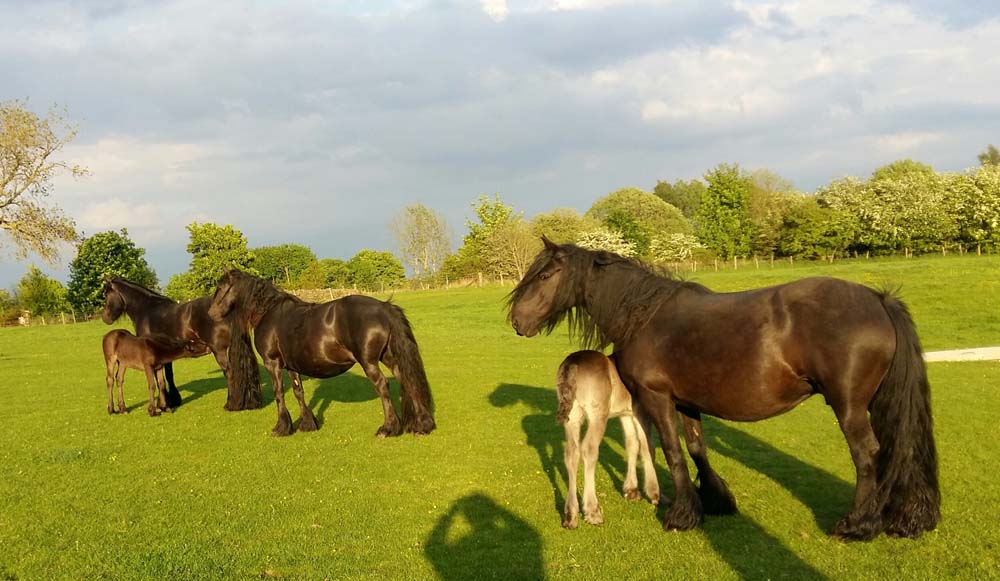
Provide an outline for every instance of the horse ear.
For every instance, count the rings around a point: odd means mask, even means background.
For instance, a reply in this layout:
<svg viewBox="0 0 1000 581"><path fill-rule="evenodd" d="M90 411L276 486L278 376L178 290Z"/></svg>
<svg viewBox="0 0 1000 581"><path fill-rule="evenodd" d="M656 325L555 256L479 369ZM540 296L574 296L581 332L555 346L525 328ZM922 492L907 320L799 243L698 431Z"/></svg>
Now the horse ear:
<svg viewBox="0 0 1000 581"><path fill-rule="evenodd" d="M550 240L543 234L541 237L542 242L547 249L554 252L561 250L560 246Z"/></svg>
<svg viewBox="0 0 1000 581"><path fill-rule="evenodd" d="M599 251L594 258L594 264L597 266L606 266L620 260L619 257L611 253L604 251Z"/></svg>

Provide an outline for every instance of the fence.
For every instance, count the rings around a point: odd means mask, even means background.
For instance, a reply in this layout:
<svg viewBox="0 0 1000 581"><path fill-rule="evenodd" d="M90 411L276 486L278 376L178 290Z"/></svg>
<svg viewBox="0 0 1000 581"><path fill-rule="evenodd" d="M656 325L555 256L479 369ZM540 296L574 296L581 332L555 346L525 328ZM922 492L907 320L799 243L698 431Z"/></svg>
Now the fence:
<svg viewBox="0 0 1000 581"><path fill-rule="evenodd" d="M0 320L0 327L35 326L60 325L72 324L89 321L93 319L95 315L72 311L62 312L56 314L34 315L27 311L22 311L18 316L7 316Z"/></svg>

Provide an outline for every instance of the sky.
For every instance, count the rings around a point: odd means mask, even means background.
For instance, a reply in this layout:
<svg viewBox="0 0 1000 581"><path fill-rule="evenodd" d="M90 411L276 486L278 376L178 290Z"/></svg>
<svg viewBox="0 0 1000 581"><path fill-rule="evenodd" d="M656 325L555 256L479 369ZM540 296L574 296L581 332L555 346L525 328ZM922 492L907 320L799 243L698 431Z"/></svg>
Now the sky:
<svg viewBox="0 0 1000 581"><path fill-rule="evenodd" d="M476 196L495 193L529 217L561 206L585 211L596 199L625 186L652 190L658 180L695 179L720 162L773 170L807 192L845 175L866 176L881 165L904 157L919 160L945 172L976 166L976 155L1000 139L1000 9L992 0L951 1L795 0L785 2L680 0L299 1L0 0L0 101L23 98L39 114L58 103L79 127L78 137L60 153L61 159L88 167L89 178L58 177L50 200L72 217L85 235L126 227L163 282L188 267L186 225L194 221L232 224L243 232L252 247L285 243L307 244L321 258L348 258L362 248L395 250L388 224L406 204L421 202L445 215L457 245ZM0 287L11 288L35 258L18 262L0 237ZM43 268L65 282L73 249L68 247L61 265Z"/></svg>

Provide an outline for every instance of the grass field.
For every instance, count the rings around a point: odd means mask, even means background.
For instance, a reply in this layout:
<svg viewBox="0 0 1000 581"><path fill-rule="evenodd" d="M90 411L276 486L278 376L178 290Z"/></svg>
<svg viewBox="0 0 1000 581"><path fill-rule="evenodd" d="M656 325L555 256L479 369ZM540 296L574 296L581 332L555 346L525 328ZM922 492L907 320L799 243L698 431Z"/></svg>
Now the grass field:
<svg viewBox="0 0 1000 581"><path fill-rule="evenodd" d="M100 338L109 328L98 322L67 326L0 329L0 443L0 579L433 578L828 578L989 578L1000 569L1000 485L997 480L1000 397L1000 362L930 364L943 499L941 526L917 541L880 537L873 542L849 544L827 538L826 532L846 510L853 495L854 467L831 411L816 397L781 417L750 425L706 419L705 430L714 464L730 484L742 512L734 517L709 517L701 529L684 533L663 533L654 506L624 501L620 494L624 461L620 426L610 423L596 480L607 523L566 532L559 525L565 485L562 463L562 428L555 423L554 373L561 359L575 348L563 333L528 340L516 336L503 319L502 299L508 288L397 293L395 300L406 308L421 346L437 405L438 430L428 437L375 440L382 412L370 384L356 370L335 379L306 381L306 396L321 423L320 431L277 440L268 434L277 417L268 386L264 410L224 413L225 384L211 357L179 362L174 368L185 403L175 414L151 419L143 411L144 385L139 373L129 372L126 390L131 416L107 416ZM694 273L690 277L718 290L747 289L818 273L876 284L900 284L928 350L1000 344L1000 259L992 256L842 263L837 265ZM656 460L666 496L672 492L662 453Z"/></svg>

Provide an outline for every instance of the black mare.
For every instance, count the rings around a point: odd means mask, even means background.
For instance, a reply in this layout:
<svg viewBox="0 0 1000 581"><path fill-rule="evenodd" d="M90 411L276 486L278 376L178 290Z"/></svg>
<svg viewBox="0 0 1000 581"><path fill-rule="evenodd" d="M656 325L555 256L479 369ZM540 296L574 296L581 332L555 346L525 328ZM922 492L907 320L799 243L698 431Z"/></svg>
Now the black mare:
<svg viewBox="0 0 1000 581"><path fill-rule="evenodd" d="M227 380L228 394L225 409L232 411L261 408L260 374L250 341L249 330L233 316L221 321L214 320L207 314L213 298L208 296L180 303L142 286L119 277L111 277L104 282L105 306L101 318L110 325L126 313L134 325L137 336L156 334L183 340L192 340L206 344L215 357ZM174 383L172 363L164 365L164 374L169 385L166 396L168 405L174 409L181 404L181 397Z"/></svg>
<svg viewBox="0 0 1000 581"><path fill-rule="evenodd" d="M278 420L272 432L276 437L291 434L292 421L283 396L282 369L288 369L301 413L298 431L311 431L317 428L315 417L305 402L300 375L324 378L343 374L356 363L360 364L381 399L385 421L376 433L378 437L397 436L406 431L418 434L429 434L435 427L432 398L421 357L409 323L401 308L391 303L360 295L349 296L322 304L310 303L277 289L269 281L233 269L220 279L209 313L216 318L235 316L254 328L254 344L272 378L278 409ZM380 360L389 367L401 384L402 421L393 406L387 381L379 367Z"/></svg>
<svg viewBox="0 0 1000 581"><path fill-rule="evenodd" d="M912 538L935 528L940 518L940 501L928 382L920 342L906 306L892 293L833 278L809 278L782 285L735 293L714 293L698 284L676 280L636 261L613 254L545 241L545 246L509 297L509 320L519 335L530 336L552 329L567 316L571 329L589 345L612 345L620 377L658 427L677 495L665 516L664 529L685 530L699 525L703 514L735 513L735 502L723 479L708 464L699 415L705 413L729 420L757 421L785 412L815 393L822 395L837 417L856 468L856 488L852 509L834 526L833 534L849 539L870 539L882 532ZM679 411L688 450L697 467L700 485L696 491L683 458L676 428Z"/></svg>

